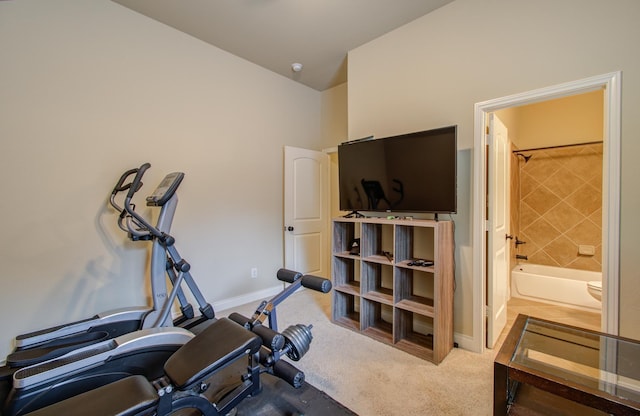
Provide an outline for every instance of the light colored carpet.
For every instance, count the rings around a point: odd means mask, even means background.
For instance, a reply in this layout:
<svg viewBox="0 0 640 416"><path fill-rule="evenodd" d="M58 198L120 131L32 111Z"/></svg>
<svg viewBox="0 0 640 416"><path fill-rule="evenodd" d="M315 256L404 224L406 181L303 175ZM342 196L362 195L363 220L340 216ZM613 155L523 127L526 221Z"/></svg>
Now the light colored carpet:
<svg viewBox="0 0 640 416"><path fill-rule="evenodd" d="M493 360L497 351L493 350L480 354L454 348L439 366L334 324L330 322L331 295L303 290L294 294L277 307L278 323L280 331L293 324L312 324L314 338L309 352L295 365L304 371L308 382L361 416L378 415L426 416L431 415L491 415L493 391ZM259 302L257 302L232 310L250 316ZM233 311L220 311L217 316L225 316Z"/></svg>

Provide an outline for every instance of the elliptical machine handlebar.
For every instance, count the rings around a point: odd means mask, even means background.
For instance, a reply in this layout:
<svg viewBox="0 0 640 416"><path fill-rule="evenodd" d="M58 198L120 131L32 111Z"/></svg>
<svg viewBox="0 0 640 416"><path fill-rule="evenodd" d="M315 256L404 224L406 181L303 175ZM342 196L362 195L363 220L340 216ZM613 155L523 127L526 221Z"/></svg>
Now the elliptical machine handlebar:
<svg viewBox="0 0 640 416"><path fill-rule="evenodd" d="M112 196L118 193L126 190L130 188L132 184L131 182L126 184L126 186L124 183L127 178L133 174L135 174L138 172L138 168L134 168L128 170L122 174L122 175L115 186L112 192Z"/></svg>
<svg viewBox="0 0 640 416"><path fill-rule="evenodd" d="M110 203L115 209L121 213L121 217L124 217L126 215L126 211L116 202L116 195L121 192L125 191L131 188L133 182L125 183L125 182L132 174L136 174L138 172L138 168L133 168L135 169L130 169L123 173L116 184L110 196ZM136 191L142 186L142 182L138 182L138 188Z"/></svg>
<svg viewBox="0 0 640 416"><path fill-rule="evenodd" d="M131 183L126 198L125 196L123 214L127 215L127 230L133 235L137 237L143 237L151 235L156 238L163 240L167 237L165 234L151 224L141 216L135 212L135 207L131 202L132 198L139 189L142 184L141 180L144 174L151 166L149 163L145 163L137 169L136 175ZM140 231L133 227L132 222L137 226L146 231Z"/></svg>
<svg viewBox="0 0 640 416"><path fill-rule="evenodd" d="M131 221L130 213L124 208L120 206L116 200L116 196L121 192L128 191L126 198L130 201L134 194L139 191L143 184L141 180L145 172L152 165L145 163L138 168L130 169L123 173L114 187L110 196L110 204L119 212L118 225L120 229L128 233L133 237L139 240L149 239L150 233L146 231L139 231L145 227L136 221ZM129 182L126 181L133 175L135 175L134 179ZM130 204L132 210L135 210L135 204ZM127 225L124 224L126 218Z"/></svg>
<svg viewBox="0 0 640 416"><path fill-rule="evenodd" d="M142 178L147 169L151 167L150 163L145 163L137 169L136 175L131 183L127 197L130 200L139 189L142 184L141 181Z"/></svg>

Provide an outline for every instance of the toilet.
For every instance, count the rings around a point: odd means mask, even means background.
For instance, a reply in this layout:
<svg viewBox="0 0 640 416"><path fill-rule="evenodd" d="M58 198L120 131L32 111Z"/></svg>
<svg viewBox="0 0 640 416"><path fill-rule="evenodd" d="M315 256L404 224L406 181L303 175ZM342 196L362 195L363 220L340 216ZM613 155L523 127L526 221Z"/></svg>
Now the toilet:
<svg viewBox="0 0 640 416"><path fill-rule="evenodd" d="M587 283L587 288L590 295L599 301L601 301L602 297L602 282L600 281L590 281L588 282Z"/></svg>

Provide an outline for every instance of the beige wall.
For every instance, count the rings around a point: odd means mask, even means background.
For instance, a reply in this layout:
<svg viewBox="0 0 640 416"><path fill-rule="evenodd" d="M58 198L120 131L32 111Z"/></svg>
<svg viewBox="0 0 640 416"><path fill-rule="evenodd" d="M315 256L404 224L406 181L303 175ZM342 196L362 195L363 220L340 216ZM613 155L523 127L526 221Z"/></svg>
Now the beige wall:
<svg viewBox="0 0 640 416"><path fill-rule="evenodd" d="M330 206L331 218L337 217L346 213L339 210L339 195L338 191L339 187L337 146L348 139L348 131L347 104L348 100L347 93L348 89L345 83L325 91L324 90L322 104L323 147L329 153L330 159L330 170L331 174L330 181L330 196L331 204ZM328 252L332 252L330 247Z"/></svg>
<svg viewBox="0 0 640 416"><path fill-rule="evenodd" d="M592 92L565 97L532 104L495 111L499 118L503 121L509 132L509 138L518 149L525 149L599 141L603 140L603 90L592 91Z"/></svg>
<svg viewBox="0 0 640 416"><path fill-rule="evenodd" d="M640 189L635 184L639 169L633 159L640 151L640 141L636 140L640 120L635 114L640 105L640 56L636 53L640 30L637 20L640 15L640 2L633 0L606 1L602 0L545 0L533 2L522 0L457 0L430 14L349 52L349 137L355 138L373 134L379 137L457 123L459 153L473 152L473 116L475 103L620 70L622 71L622 93L621 232L620 273L621 277L620 332L629 337L640 338L640 286L639 281L640 259L637 255L640 224L637 214L640 203ZM456 218L456 256L455 331L461 335L473 336L473 316L481 311L472 311L472 225L470 219L474 208L469 193L473 175L459 174L459 212ZM459 169L473 169L459 164Z"/></svg>
<svg viewBox="0 0 640 416"><path fill-rule="evenodd" d="M81 318L104 310L146 303L145 271L147 243L131 243L115 224L116 216L107 206L107 197L122 171L148 161L152 166L145 178L138 205L141 212L148 213L142 198L152 191L166 173L180 170L186 173L172 230L180 253L192 264L192 271L206 297L213 303L277 286L274 273L283 263L282 217L283 145L322 149L321 94L147 18L108 0L24 0L0 2L0 47L3 73L0 77L0 173L2 179L0 262L2 266L0 357L4 357L15 334ZM250 279L250 267L259 269L259 278Z"/></svg>
<svg viewBox="0 0 640 416"><path fill-rule="evenodd" d="M347 140L348 134L347 101L347 91L348 93L347 83L344 83L327 90L322 93L321 109L322 131L322 147L325 149L330 149Z"/></svg>

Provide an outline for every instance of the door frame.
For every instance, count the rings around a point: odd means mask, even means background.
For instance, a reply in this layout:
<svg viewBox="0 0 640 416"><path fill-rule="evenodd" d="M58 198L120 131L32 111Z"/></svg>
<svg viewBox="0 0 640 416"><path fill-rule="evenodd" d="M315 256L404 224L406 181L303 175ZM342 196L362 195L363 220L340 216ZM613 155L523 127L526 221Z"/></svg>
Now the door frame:
<svg viewBox="0 0 640 416"><path fill-rule="evenodd" d="M487 200L486 178L487 170L485 165L487 140L485 135L487 114L505 108L529 104L597 90L604 88L603 186L603 227L606 231L603 238L602 267L603 273L606 277L603 281L602 314L602 332L617 335L619 330L619 259L620 207L620 142L621 70L605 74L513 95L477 103L474 107L474 165L473 254L473 343L477 352L484 352L486 343L485 309L486 301L486 277L487 251L485 235L487 228L484 212Z"/></svg>

